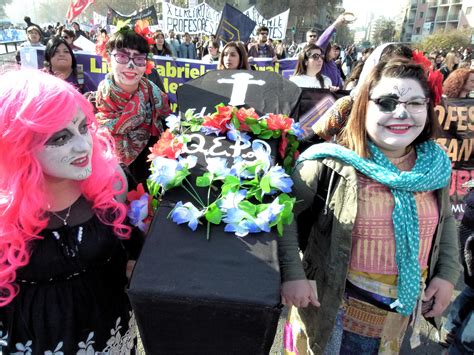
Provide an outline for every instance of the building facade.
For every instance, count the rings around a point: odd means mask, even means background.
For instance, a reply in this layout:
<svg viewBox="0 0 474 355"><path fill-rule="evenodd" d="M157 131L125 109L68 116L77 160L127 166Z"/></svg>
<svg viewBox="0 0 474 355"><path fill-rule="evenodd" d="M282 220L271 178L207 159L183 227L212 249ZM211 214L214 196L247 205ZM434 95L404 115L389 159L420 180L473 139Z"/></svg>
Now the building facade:
<svg viewBox="0 0 474 355"><path fill-rule="evenodd" d="M403 42L418 42L425 36L439 31L460 30L474 27L474 0L408 0L404 10L404 18L400 34L400 40Z"/></svg>

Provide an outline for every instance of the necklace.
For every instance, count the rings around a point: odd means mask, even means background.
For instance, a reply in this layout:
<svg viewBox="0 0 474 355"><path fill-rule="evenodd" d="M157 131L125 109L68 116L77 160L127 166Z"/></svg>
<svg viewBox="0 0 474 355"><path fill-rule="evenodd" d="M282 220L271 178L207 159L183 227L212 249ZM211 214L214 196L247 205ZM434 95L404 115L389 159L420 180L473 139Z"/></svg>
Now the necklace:
<svg viewBox="0 0 474 355"><path fill-rule="evenodd" d="M58 218L63 222L64 226L67 226L67 219L69 218L72 205L70 205L66 214L64 218L61 217L61 216L54 212L53 211L49 211L50 213Z"/></svg>

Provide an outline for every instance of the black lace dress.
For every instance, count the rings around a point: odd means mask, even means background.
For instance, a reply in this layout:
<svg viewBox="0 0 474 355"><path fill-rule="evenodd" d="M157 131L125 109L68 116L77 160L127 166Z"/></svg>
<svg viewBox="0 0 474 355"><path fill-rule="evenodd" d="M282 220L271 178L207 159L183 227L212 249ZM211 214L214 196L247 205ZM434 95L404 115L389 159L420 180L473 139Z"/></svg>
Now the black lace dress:
<svg viewBox="0 0 474 355"><path fill-rule="evenodd" d="M2 353L29 354L92 354L97 353L124 354L134 353L136 345L137 329L125 289L127 284L126 265L129 255L126 244L117 238L112 228L100 222L98 218L90 212L89 204L83 197L72 205L70 220L72 225L64 225L59 219L51 217L49 226L41 234L44 239L33 242L30 263L17 271L17 283L20 287L20 292L9 305L0 310L3 327L0 339L7 344ZM81 215L74 211L84 211L85 206L90 215ZM58 214L65 216L67 211Z"/></svg>

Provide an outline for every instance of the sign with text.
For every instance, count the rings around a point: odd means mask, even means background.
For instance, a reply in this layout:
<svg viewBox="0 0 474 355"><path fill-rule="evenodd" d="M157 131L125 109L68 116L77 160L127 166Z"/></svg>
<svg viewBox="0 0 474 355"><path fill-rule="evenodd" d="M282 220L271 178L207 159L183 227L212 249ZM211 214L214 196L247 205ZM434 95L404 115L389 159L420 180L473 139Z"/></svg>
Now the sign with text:
<svg viewBox="0 0 474 355"><path fill-rule="evenodd" d="M158 25L158 22L156 10L154 6L151 6L141 11L135 12L130 15L125 15L121 14L115 10L108 6L107 21L107 25L111 25L116 26L119 21L123 21L130 20L129 26L133 28L136 21L141 20L147 20L149 25Z"/></svg>
<svg viewBox="0 0 474 355"><path fill-rule="evenodd" d="M202 3L197 6L189 8L184 8L176 6L168 2L163 2L163 30L166 34L171 29L178 33L183 33L188 32L192 34L203 33L210 35L216 33L220 18L221 13L215 10L205 3Z"/></svg>
<svg viewBox="0 0 474 355"><path fill-rule="evenodd" d="M437 142L446 147L447 153L453 164L453 171L452 175L450 193L453 211L457 219L461 219L465 206L463 199L466 194L466 189L462 187L464 183L474 178L474 161L473 157L474 129L474 99L446 99L445 97L441 105L436 106L435 110L441 129Z"/></svg>
<svg viewBox="0 0 474 355"><path fill-rule="evenodd" d="M290 9L275 16L269 19L265 19L258 11L255 6L253 6L244 12L249 18L256 22L256 26L251 36L257 36L256 29L260 26L264 26L268 27L269 31L268 38L279 40L285 39Z"/></svg>

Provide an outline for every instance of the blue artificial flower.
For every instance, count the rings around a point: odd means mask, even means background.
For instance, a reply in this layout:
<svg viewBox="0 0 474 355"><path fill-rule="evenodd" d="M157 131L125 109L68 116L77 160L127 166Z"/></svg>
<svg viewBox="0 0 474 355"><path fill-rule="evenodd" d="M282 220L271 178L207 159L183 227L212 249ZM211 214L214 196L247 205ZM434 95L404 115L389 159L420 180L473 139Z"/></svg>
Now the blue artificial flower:
<svg viewBox="0 0 474 355"><path fill-rule="evenodd" d="M197 156L191 155L189 155L185 158L181 157L178 157L178 169L181 170L184 168L189 169L191 169L196 166L197 162Z"/></svg>
<svg viewBox="0 0 474 355"><path fill-rule="evenodd" d="M266 147L262 141L253 141L252 144L252 149L254 153L256 160L261 162L263 164L262 167L263 172L266 173L272 164L271 155L271 148L267 145Z"/></svg>
<svg viewBox="0 0 474 355"><path fill-rule="evenodd" d="M299 122L293 122L291 128L292 133L296 136L298 140L302 140L304 136L305 132L304 131L301 127Z"/></svg>
<svg viewBox="0 0 474 355"><path fill-rule="evenodd" d="M274 166L269 170L268 175L270 178L270 185L272 188L276 188L283 192L287 193L291 192L293 184L293 182L289 175L287 174L281 166Z"/></svg>
<svg viewBox="0 0 474 355"><path fill-rule="evenodd" d="M148 214L148 202L149 196L146 192L138 200L134 200L130 203L129 210L126 215L128 216L132 225L138 227L141 231L145 232L147 227L143 221L147 218Z"/></svg>
<svg viewBox="0 0 474 355"><path fill-rule="evenodd" d="M237 156L239 157L234 158L234 162L231 168L229 174L241 178L247 179L251 179L255 177L255 174L251 172L247 169L250 165L252 163L250 163L242 158L243 157Z"/></svg>
<svg viewBox="0 0 474 355"><path fill-rule="evenodd" d="M166 190L167 186L169 186L172 182L175 177L176 172L178 169L178 161L162 157L159 156L153 159L150 169L152 173L149 178L151 180L162 186L163 190Z"/></svg>
<svg viewBox="0 0 474 355"><path fill-rule="evenodd" d="M239 203L244 200L247 194L247 190L240 190L237 192L228 192L223 198L218 200L217 204L219 208L225 212L226 211L233 208L237 208Z"/></svg>
<svg viewBox="0 0 474 355"><path fill-rule="evenodd" d="M214 177L221 178L225 178L226 176L230 174L230 170L227 166L227 160L226 158L216 157L212 157L210 158L206 158L207 164L207 171L211 173Z"/></svg>
<svg viewBox="0 0 474 355"><path fill-rule="evenodd" d="M260 227L257 225L252 216L238 208L232 208L227 210L227 214L222 221L227 224L224 229L225 232L234 232L237 236L242 237L250 233L257 233L262 231Z"/></svg>
<svg viewBox="0 0 474 355"><path fill-rule="evenodd" d="M183 204L180 200L175 206L171 213L171 217L173 221L178 224L188 223L188 227L194 231L195 231L199 222L199 218L203 216L203 212L199 210L190 202Z"/></svg>
<svg viewBox="0 0 474 355"><path fill-rule="evenodd" d="M227 132L227 138L232 141L236 141L239 140L244 143L246 143L250 141L250 136L244 132L237 130L233 124L226 125L229 130Z"/></svg>
<svg viewBox="0 0 474 355"><path fill-rule="evenodd" d="M179 129L180 125L180 117L172 114L166 118L166 126L172 131L176 130L174 129Z"/></svg>
<svg viewBox="0 0 474 355"><path fill-rule="evenodd" d="M201 126L201 132L205 134L205 135L209 135L214 134L217 136L219 136L221 132L219 128L212 127L208 126Z"/></svg>
<svg viewBox="0 0 474 355"><path fill-rule="evenodd" d="M272 201L268 208L258 214L255 220L257 224L263 231L268 232L271 230L269 224L274 222L278 216L278 214L282 212L285 206L280 204L278 198L277 198Z"/></svg>

